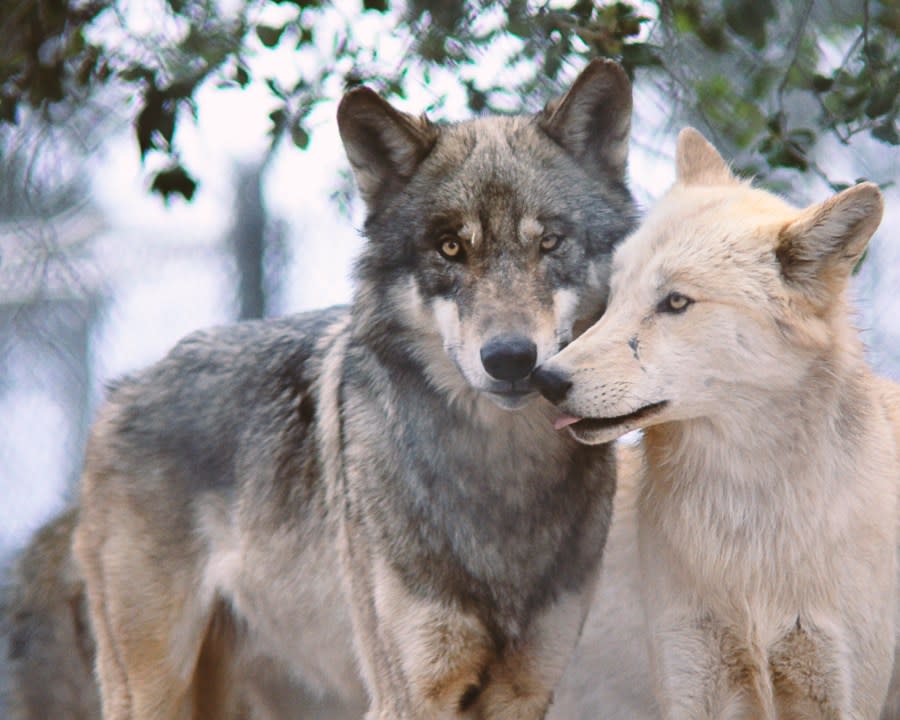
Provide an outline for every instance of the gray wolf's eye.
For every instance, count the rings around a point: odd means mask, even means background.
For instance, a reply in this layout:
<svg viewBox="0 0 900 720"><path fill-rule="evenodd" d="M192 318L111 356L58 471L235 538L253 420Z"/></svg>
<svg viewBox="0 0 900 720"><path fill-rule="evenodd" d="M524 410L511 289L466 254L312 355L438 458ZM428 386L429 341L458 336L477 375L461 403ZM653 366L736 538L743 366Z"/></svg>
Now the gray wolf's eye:
<svg viewBox="0 0 900 720"><path fill-rule="evenodd" d="M439 253L446 259L454 261L461 261L464 256L463 246L459 239L455 237L448 236L443 238L438 249Z"/></svg>
<svg viewBox="0 0 900 720"><path fill-rule="evenodd" d="M541 252L546 253L552 252L559 247L563 239L562 235L556 234L548 234L543 237L540 242L540 246Z"/></svg>
<svg viewBox="0 0 900 720"><path fill-rule="evenodd" d="M690 298L678 292L671 292L662 300L657 304L657 312L675 314L685 311L694 301Z"/></svg>

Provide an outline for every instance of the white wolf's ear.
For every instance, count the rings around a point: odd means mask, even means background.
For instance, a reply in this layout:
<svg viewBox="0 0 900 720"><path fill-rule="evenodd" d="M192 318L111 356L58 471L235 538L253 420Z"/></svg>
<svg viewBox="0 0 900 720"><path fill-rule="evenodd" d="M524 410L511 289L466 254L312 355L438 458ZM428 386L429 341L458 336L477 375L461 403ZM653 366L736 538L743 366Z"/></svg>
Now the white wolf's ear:
<svg viewBox="0 0 900 720"><path fill-rule="evenodd" d="M812 206L802 211L799 217L785 225L780 231L775 253L785 278L790 282L800 286L822 304L827 304L830 296L839 291L861 257L871 237L880 223L883 213L883 197L877 185L866 181L843 191L821 204Z"/></svg>
<svg viewBox="0 0 900 720"><path fill-rule="evenodd" d="M685 185L710 185L729 184L737 182L728 165L712 144L708 142L700 132L691 127L686 127L678 134L676 152L676 173L678 182Z"/></svg>
<svg viewBox="0 0 900 720"><path fill-rule="evenodd" d="M539 126L572 155L592 175L606 175L610 173L619 178L624 178L627 159L632 107L632 93L631 84L623 68L612 60L594 59L580 74L569 91L562 97L548 104L538 118Z"/></svg>
<svg viewBox="0 0 900 720"><path fill-rule="evenodd" d="M417 117L399 111L368 87L358 87L345 94L338 107L337 118L339 132L361 194L370 210L375 208L386 193L399 188L408 179L435 144L439 133L438 128L423 116Z"/></svg>

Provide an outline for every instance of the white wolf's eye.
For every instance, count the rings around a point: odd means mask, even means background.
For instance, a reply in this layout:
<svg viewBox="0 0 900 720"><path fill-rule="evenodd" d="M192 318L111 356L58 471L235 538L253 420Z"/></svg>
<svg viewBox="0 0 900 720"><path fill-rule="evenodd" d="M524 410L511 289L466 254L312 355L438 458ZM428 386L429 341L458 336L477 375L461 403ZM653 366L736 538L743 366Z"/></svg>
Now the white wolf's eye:
<svg viewBox="0 0 900 720"><path fill-rule="evenodd" d="M657 308L658 312L677 313L683 312L694 300L678 292L671 292L662 300L658 304Z"/></svg>
<svg viewBox="0 0 900 720"><path fill-rule="evenodd" d="M543 236L540 242L540 250L545 253L551 252L558 248L562 240L562 236L558 234L550 234Z"/></svg>
<svg viewBox="0 0 900 720"><path fill-rule="evenodd" d="M462 257L462 244L458 239L451 237L446 237L441 243L439 250L440 254L447 259L452 260L460 260Z"/></svg>

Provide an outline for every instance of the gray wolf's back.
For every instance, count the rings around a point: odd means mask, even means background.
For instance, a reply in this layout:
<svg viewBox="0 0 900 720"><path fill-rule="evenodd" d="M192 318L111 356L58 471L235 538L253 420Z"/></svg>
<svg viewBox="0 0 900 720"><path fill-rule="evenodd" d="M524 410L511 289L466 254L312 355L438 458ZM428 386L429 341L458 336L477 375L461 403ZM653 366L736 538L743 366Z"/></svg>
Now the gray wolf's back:
<svg viewBox="0 0 900 720"><path fill-rule="evenodd" d="M171 486L167 490L192 495L204 490L230 491L238 481L237 459L248 443L267 443L265 432L281 419L295 429L299 451L307 440L302 435L316 413L311 391L322 357L314 357L317 342L326 328L347 314L347 308L338 307L272 320L249 321L194 333L178 343L166 357L145 371L111 385L108 406L114 409L115 438L119 460L144 469L149 461L160 468L159 478Z"/></svg>

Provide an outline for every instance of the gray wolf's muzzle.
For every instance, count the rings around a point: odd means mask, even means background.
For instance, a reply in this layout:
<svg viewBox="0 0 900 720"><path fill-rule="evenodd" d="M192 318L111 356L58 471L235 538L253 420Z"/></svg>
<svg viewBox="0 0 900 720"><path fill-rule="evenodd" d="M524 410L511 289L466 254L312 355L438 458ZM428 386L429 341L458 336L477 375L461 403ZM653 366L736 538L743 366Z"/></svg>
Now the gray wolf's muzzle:
<svg viewBox="0 0 900 720"><path fill-rule="evenodd" d="M538 367L532 375L532 381L541 394L550 401L556 404L562 402L565 398L573 383L568 377L559 371L543 367Z"/></svg>
<svg viewBox="0 0 900 720"><path fill-rule="evenodd" d="M513 335L495 337L483 345L480 351L481 361L486 372L495 379L505 381L514 382L528 378L534 368L537 357L537 348L534 342L522 336Z"/></svg>

